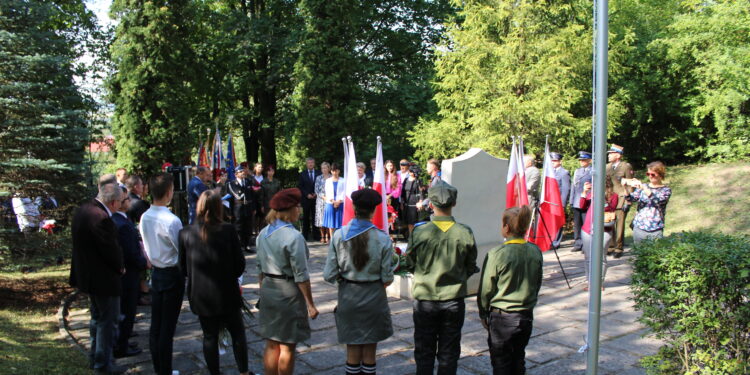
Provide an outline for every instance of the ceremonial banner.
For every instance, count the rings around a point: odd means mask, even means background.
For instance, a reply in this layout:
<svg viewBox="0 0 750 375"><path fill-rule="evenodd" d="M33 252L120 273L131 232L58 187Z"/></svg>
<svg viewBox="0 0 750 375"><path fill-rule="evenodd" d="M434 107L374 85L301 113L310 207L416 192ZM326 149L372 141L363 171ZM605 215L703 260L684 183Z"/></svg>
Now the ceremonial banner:
<svg viewBox="0 0 750 375"><path fill-rule="evenodd" d="M235 174L236 161L234 148L233 145L233 141L231 131L228 136L226 160L226 164L227 180L229 181L233 181L236 179Z"/></svg>
<svg viewBox="0 0 750 375"><path fill-rule="evenodd" d="M543 170L544 170L540 197L539 212L539 217L536 223L536 229L534 234L530 236L529 241L534 243L543 251L550 250L552 242L565 222L564 209L562 205L559 187L554 175L548 144L546 143Z"/></svg>
<svg viewBox="0 0 750 375"><path fill-rule="evenodd" d="M376 209L372 221L375 226L388 233L387 204L385 190L384 162L382 152L382 147L381 138L377 137L376 167L373 173L373 189L380 193L382 200L381 204Z"/></svg>
<svg viewBox="0 0 750 375"><path fill-rule="evenodd" d="M528 200L525 177L522 153L523 153L520 137L518 144L518 146L514 137L510 158L506 181L506 209L517 206L528 205Z"/></svg>
<svg viewBox="0 0 750 375"><path fill-rule="evenodd" d="M354 210L351 198L351 194L358 189L358 177L355 152L353 142L348 138L348 151L345 156L345 163L346 169L344 178L345 182L345 191L344 208L342 225L347 225L354 217Z"/></svg>

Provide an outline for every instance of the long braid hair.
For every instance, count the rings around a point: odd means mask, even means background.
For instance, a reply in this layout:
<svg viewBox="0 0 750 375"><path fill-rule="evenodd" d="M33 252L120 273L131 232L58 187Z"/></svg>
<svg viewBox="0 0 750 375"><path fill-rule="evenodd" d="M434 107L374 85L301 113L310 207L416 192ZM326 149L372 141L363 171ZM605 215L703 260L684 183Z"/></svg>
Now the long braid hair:
<svg viewBox="0 0 750 375"><path fill-rule="evenodd" d="M350 252L353 263L357 271L361 271L371 258L368 251L369 235L368 231L367 231L349 240L344 242L346 247ZM370 220L375 208L369 209L360 208L355 206L355 218L362 220Z"/></svg>

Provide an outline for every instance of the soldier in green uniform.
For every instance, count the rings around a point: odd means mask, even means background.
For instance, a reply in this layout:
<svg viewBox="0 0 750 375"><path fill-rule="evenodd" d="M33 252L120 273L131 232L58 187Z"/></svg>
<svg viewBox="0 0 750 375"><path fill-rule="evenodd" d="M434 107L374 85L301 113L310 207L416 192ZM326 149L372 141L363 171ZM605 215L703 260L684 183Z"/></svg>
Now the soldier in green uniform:
<svg viewBox="0 0 750 375"><path fill-rule="evenodd" d="M473 233L468 226L458 223L451 215L456 202L457 194L456 188L440 180L428 190L429 205L434 211L431 221L415 228L410 239L407 251L406 269L414 273L414 283L412 293L415 300L413 317L415 326L414 338L415 342L414 352L418 375L432 374L437 356L439 375L455 374L460 353L461 331L465 317L465 298L467 294L467 279L478 270L476 266L477 249Z"/></svg>
<svg viewBox="0 0 750 375"><path fill-rule="evenodd" d="M513 375L525 373L525 348L528 343L532 330L533 316L533 309L536 305L541 284L543 259L540 249L536 245L526 242L523 237L531 218L531 209L527 206L509 208L504 212L502 220L502 234L507 240L501 245L489 251L484 261L477 299L481 321L488 330L491 361L494 375Z"/></svg>
<svg viewBox="0 0 750 375"><path fill-rule="evenodd" d="M301 191L296 188L281 190L270 201L271 210L267 217L268 224L257 236L257 262L260 288L259 313L260 336L266 339L266 346L264 356L265 374L292 375L294 368L294 357L296 344L310 338L310 329L308 318L315 319L318 315L318 311L313 303L307 263L309 251L302 235L291 224L299 219L300 211Z"/></svg>
<svg viewBox="0 0 750 375"><path fill-rule="evenodd" d="M633 188L621 182L623 178L628 179L633 178L634 173L631 165L627 162L622 160L624 150L622 146L612 144L610 150L608 150L608 160L609 162L606 166L606 178L611 180L614 188L614 192L618 195L618 202L615 214L616 218L614 235L613 240L610 244L610 249L614 251L613 258L619 258L623 255L625 224L630 203L624 198L633 192ZM608 254L613 253L608 250Z"/></svg>
<svg viewBox="0 0 750 375"><path fill-rule="evenodd" d="M354 206L356 219L351 220L349 224L334 232L324 270L324 279L331 283L338 283L338 305L334 311L339 343L347 345L346 375L373 374L377 371L375 359L377 343L391 336L393 332L389 306L385 289L393 280L393 270L391 264L393 253L391 239L386 233L378 229L371 221L376 208L382 201L380 193L370 188L354 191L351 196Z"/></svg>

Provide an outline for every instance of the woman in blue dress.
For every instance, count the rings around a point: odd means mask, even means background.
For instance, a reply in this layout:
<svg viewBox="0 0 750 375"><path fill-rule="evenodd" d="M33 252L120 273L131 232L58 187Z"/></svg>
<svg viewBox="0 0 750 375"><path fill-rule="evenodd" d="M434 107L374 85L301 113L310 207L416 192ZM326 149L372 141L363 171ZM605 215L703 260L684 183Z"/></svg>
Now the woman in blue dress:
<svg viewBox="0 0 750 375"><path fill-rule="evenodd" d="M324 196L326 206L324 211L323 224L324 227L329 228L330 238L332 238L334 231L342 226L343 212L343 204L345 192L344 181L340 177L340 168L336 163L332 163L331 168L332 177L328 178L325 183Z"/></svg>

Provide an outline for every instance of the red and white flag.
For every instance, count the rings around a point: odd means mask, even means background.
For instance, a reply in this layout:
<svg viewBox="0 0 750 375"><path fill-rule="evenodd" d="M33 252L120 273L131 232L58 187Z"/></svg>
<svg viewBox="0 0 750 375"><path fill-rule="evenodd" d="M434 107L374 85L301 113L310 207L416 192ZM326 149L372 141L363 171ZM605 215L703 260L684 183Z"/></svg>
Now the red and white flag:
<svg viewBox="0 0 750 375"><path fill-rule="evenodd" d="M387 204L384 186L385 186L385 179L384 162L382 152L382 148L381 137L377 137L376 167L373 173L373 189L379 193L380 193L382 200L381 204L377 206L372 221L375 226L388 234Z"/></svg>
<svg viewBox="0 0 750 375"><path fill-rule="evenodd" d="M551 163L548 144L545 145L545 155L543 169L543 175L539 209L539 217L536 223L536 228L535 233L529 235L529 241L536 244L543 251L549 250L560 229L565 223L564 207L562 205L559 187L554 175L554 170Z"/></svg>
<svg viewBox="0 0 750 375"><path fill-rule="evenodd" d="M347 144L347 151L345 154L345 160L344 164L345 168L344 174L345 189L344 208L342 226L347 225L355 216L353 204L351 197L351 194L355 191L359 189L358 182L358 177L356 157L353 143L349 137Z"/></svg>
<svg viewBox="0 0 750 375"><path fill-rule="evenodd" d="M513 142L506 181L506 209L517 206L528 205L528 200L523 161L522 154L522 150L518 149L522 146L519 139L519 143L517 146L515 138Z"/></svg>

